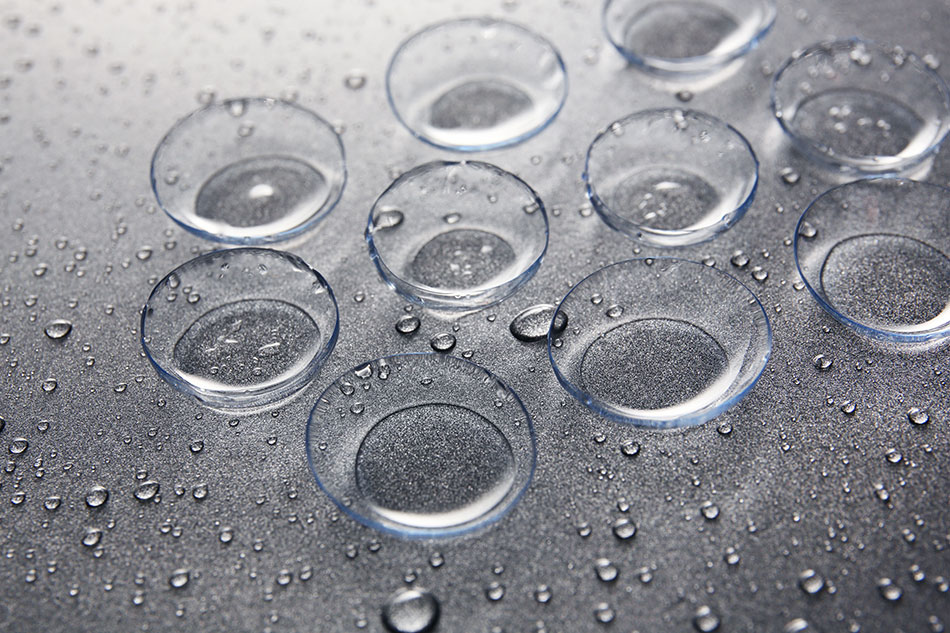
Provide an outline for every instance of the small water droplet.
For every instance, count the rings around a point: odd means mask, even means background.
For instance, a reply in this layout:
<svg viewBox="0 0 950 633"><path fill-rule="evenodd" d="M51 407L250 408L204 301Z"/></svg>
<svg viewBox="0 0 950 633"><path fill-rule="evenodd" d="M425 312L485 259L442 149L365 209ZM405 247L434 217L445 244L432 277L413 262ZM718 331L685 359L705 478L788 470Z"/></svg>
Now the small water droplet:
<svg viewBox="0 0 950 633"><path fill-rule="evenodd" d="M449 333L441 333L434 336L430 341L430 345L433 350L437 352L446 353L450 352L456 346L456 337Z"/></svg>
<svg viewBox="0 0 950 633"><path fill-rule="evenodd" d="M94 485L86 495L85 502L89 508L97 508L102 506L108 501L109 495L109 490L100 485Z"/></svg>
<svg viewBox="0 0 950 633"><path fill-rule="evenodd" d="M700 510L703 517L707 520L711 521L715 520L719 517L720 511L718 507L714 503L710 501L706 501L701 505Z"/></svg>
<svg viewBox="0 0 950 633"><path fill-rule="evenodd" d="M703 605L698 607L694 615L693 621L693 625L696 630L702 633L711 633L718 630L720 625L720 620L717 614L713 612L709 606Z"/></svg>
<svg viewBox="0 0 950 633"><path fill-rule="evenodd" d="M604 558L600 558L595 561L594 567L597 577L603 582L607 582L607 583L616 581L619 575L619 569L608 559Z"/></svg>
<svg viewBox="0 0 950 633"><path fill-rule="evenodd" d="M174 589L182 589L190 582L190 572L188 569L180 568L172 573L168 580L169 585Z"/></svg>
<svg viewBox="0 0 950 633"><path fill-rule="evenodd" d="M884 577L878 580L877 586L880 594L884 599L892 602L900 600L903 594L902 589L889 578Z"/></svg>
<svg viewBox="0 0 950 633"><path fill-rule="evenodd" d="M400 589L389 598L383 606L382 613L382 621L386 628L393 633L425 633L433 630L439 618L440 606L436 598L429 592L420 588Z"/></svg>
<svg viewBox="0 0 950 633"><path fill-rule="evenodd" d="M505 591L505 586L497 581L494 581L488 585L485 591L485 594L488 599L492 601L499 601L504 597Z"/></svg>
<svg viewBox="0 0 950 633"><path fill-rule="evenodd" d="M816 237L818 231L812 224L807 221L803 221L799 227L799 231L798 232L800 236L806 239L812 239Z"/></svg>
<svg viewBox="0 0 950 633"><path fill-rule="evenodd" d="M140 501L148 501L153 499L159 491L161 485L156 481L152 480L148 480L141 483L136 489L133 496Z"/></svg>
<svg viewBox="0 0 950 633"><path fill-rule="evenodd" d="M612 526L612 531L616 538L623 540L627 540L631 539L636 535L637 529L635 523L626 517L622 517L615 521Z"/></svg>
<svg viewBox="0 0 950 633"><path fill-rule="evenodd" d="M798 184L801 178L800 174L792 167L787 167L780 170L779 174L783 182L787 185L792 186Z"/></svg>
<svg viewBox="0 0 950 633"><path fill-rule="evenodd" d="M817 354L813 359L813 364L819 371L824 372L828 371L832 368L833 364L833 359L828 358L823 354Z"/></svg>
<svg viewBox="0 0 950 633"><path fill-rule="evenodd" d="M609 603L599 603L595 610L595 619L602 624L610 624L614 619L616 615L614 610L610 607Z"/></svg>
<svg viewBox="0 0 950 633"><path fill-rule="evenodd" d="M622 454L628 457L634 457L638 455L642 446L637 441L630 439L622 441L620 450Z"/></svg>
<svg viewBox="0 0 950 633"><path fill-rule="evenodd" d="M395 325L396 331L404 336L408 336L413 334L420 328L421 322L419 318L414 315L404 315L398 319Z"/></svg>
<svg viewBox="0 0 950 633"><path fill-rule="evenodd" d="M825 586L825 581L814 569L807 569L800 573L798 580L799 586L803 592L810 595L814 595L821 591Z"/></svg>
<svg viewBox="0 0 950 633"><path fill-rule="evenodd" d="M361 89L366 85L367 79L366 74L358 70L353 70L344 79L344 84L346 88L356 91Z"/></svg>
<svg viewBox="0 0 950 633"><path fill-rule="evenodd" d="M747 266L750 262L750 258L742 251L736 251L730 259L730 263L734 266L738 268L743 268Z"/></svg>
<svg viewBox="0 0 950 633"><path fill-rule="evenodd" d="M63 339L68 336L72 329L72 324L70 321L63 319L56 319L51 321L45 326L44 331L47 337L53 340L58 340Z"/></svg>
<svg viewBox="0 0 950 633"><path fill-rule="evenodd" d="M95 547L101 541L102 531L97 528L87 528L82 538L82 544L87 547Z"/></svg>
<svg viewBox="0 0 950 633"><path fill-rule="evenodd" d="M536 601L540 604L546 604L550 601L552 597L552 593L548 585L542 584L537 587L534 592L534 597Z"/></svg>
<svg viewBox="0 0 950 633"><path fill-rule="evenodd" d="M24 452L28 449L29 445L29 441L25 438L21 437L17 437L12 440L8 450L12 454L20 454Z"/></svg>
<svg viewBox="0 0 950 633"><path fill-rule="evenodd" d="M915 425L923 425L929 423L929 415L927 411L916 407L911 407L907 412L907 417L910 422Z"/></svg>
<svg viewBox="0 0 950 633"><path fill-rule="evenodd" d="M689 90L684 89L679 91L674 94L678 100L685 103L690 101L694 98L694 93Z"/></svg>
<svg viewBox="0 0 950 633"><path fill-rule="evenodd" d="M511 322L509 328L512 335L517 339L524 342L532 342L547 338L549 328L552 329L554 335L560 334L566 328L568 321L567 315L563 312L557 310L556 306L548 304L538 304L521 311Z"/></svg>

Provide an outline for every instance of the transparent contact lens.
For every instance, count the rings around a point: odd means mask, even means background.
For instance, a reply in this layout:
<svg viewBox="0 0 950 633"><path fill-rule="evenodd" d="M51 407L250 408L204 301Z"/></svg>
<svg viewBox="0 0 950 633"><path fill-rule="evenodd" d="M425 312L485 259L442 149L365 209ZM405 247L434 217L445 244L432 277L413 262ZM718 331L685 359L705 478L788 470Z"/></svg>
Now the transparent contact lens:
<svg viewBox="0 0 950 633"><path fill-rule="evenodd" d="M198 257L175 269L156 285L143 310L141 327L143 348L159 374L175 388L215 407L249 408L274 402L302 388L314 375L331 352L338 334L338 314L335 298L325 279L297 256L279 251L251 247L212 252Z"/></svg>
<svg viewBox="0 0 950 633"><path fill-rule="evenodd" d="M371 256L384 280L393 288L411 300L427 307L446 309L476 308L501 301L533 276L540 264L548 243L548 222L544 205L533 190L519 178L491 164L471 161L457 163L440 161L421 165L398 177L377 200L371 210L365 234Z"/></svg>
<svg viewBox="0 0 950 633"><path fill-rule="evenodd" d="M843 170L872 174L900 172L916 165L935 152L950 128L950 92L944 80L915 55L900 48L853 39L819 44L795 53L776 74L772 88L772 104L774 115L796 146L812 159Z"/></svg>
<svg viewBox="0 0 950 633"><path fill-rule="evenodd" d="M604 267L575 285L557 308L569 316L568 326L560 334L549 332L548 343L550 358L558 380L570 394L597 413L619 421L659 428L687 426L706 422L736 404L748 393L763 371L771 352L771 332L768 318L756 297L736 279L704 264L673 258L633 259Z"/></svg>
<svg viewBox="0 0 950 633"><path fill-rule="evenodd" d="M207 239L234 244L259 244L285 239L307 229L332 210L341 196L346 178L344 152L340 138L329 124L313 112L289 102L265 98L243 98L207 105L176 123L159 144L152 159L152 186L159 204L170 217L185 228Z"/></svg>
<svg viewBox="0 0 950 633"><path fill-rule="evenodd" d="M497 520L517 502L531 480L535 462L535 437L530 417L515 393L491 373L473 363L449 355L430 353L391 356L372 361L345 373L325 391L312 412L307 429L307 449L311 468L319 485L346 514L371 527L408 537L445 537L469 531Z"/></svg>
<svg viewBox="0 0 950 633"><path fill-rule="evenodd" d="M716 118L700 112L675 109L658 109L634 113L607 126L594 140L588 150L584 174L588 196L602 219L611 227L635 239L657 246L681 246L709 240L738 222L752 203L758 182L758 162L751 146L737 130Z"/></svg>
<svg viewBox="0 0 950 633"><path fill-rule="evenodd" d="M774 0L606 0L602 16L605 30L611 43L629 62L649 72L668 75L678 74L693 75L708 73L723 67L749 52L769 31L776 17L776 6Z"/></svg>
<svg viewBox="0 0 950 633"><path fill-rule="evenodd" d="M821 306L839 321L865 335L894 342L921 342L950 336L950 190L940 186L901 179L882 178L854 182L834 188L818 197L804 212L799 222L795 239L795 255L799 271L809 290Z"/></svg>
<svg viewBox="0 0 950 633"><path fill-rule="evenodd" d="M514 144L533 136L549 124L559 112L567 96L567 80L564 64L557 50L547 40L523 27L506 21L481 17L451 20L433 25L413 35L398 48L389 66L386 81L389 100L398 119L418 138L438 147L464 151L484 150Z"/></svg>

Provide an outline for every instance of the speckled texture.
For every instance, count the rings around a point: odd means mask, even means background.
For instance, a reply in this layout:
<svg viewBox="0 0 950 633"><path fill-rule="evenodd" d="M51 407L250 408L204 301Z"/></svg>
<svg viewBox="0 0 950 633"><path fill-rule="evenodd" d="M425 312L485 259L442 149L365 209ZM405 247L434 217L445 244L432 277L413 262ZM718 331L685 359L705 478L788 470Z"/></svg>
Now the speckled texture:
<svg viewBox="0 0 950 633"><path fill-rule="evenodd" d="M798 282L790 242L799 212L837 179L793 153L768 108L769 74L795 49L821 39L856 34L901 45L950 65L950 6L945 2L780 2L777 27L735 73L713 85L665 86L626 66L601 33L598 3L529 1L391 3L115 2L87 3L0 0L0 354L0 440L7 462L0 476L0 631L382 631L381 605L408 580L433 592L440 604L439 632L688 631L718 619L720 632L780 631L799 617L823 632L914 633L950 624L950 466L948 348L901 350L860 339L824 313ZM634 243L607 228L585 202L580 173L587 145L602 126L636 109L676 105L684 87L695 94L687 107L708 111L740 127L759 154L762 180L754 205L737 225L710 243L678 249L676 255L713 261L755 289L775 328L773 356L760 383L736 409L701 427L672 433L641 430L600 419L560 389L541 343L521 343L508 332L511 319L531 304L556 303L572 284L604 264L633 256ZM343 129L350 177L339 206L312 231L284 245L326 276L340 301L341 338L328 363L309 387L276 408L240 416L204 408L175 391L152 371L138 341L139 310L157 279L211 244L186 233L156 209L147 169L155 145L175 120L196 108L209 85L218 98L264 94L293 97ZM383 76L392 50L411 32L440 18L487 13L530 25L558 46L568 66L570 93L562 114L547 130L516 148L476 154L524 178L543 198L551 219L551 245L538 274L511 298L482 312L445 317L415 309L423 324L411 337L394 329L407 304L382 283L369 260L362 233L371 203L397 173L427 160L459 158L414 140L388 111ZM342 515L317 487L307 467L304 442L307 415L322 390L346 369L383 354L429 350L431 337L453 332L454 354L471 356L519 393L536 424L539 462L533 483L515 510L486 530L445 542L403 541L362 526ZM815 596L799 587L799 576L811 568L825 581ZM73 323L69 336L53 341L43 329L59 317ZM631 539L617 539L610 526L625 515L639 528ZM945 151L926 179L948 185L950 165ZM605 557L620 571L614 582L601 581L595 567ZM96 484L110 491L106 503L90 509L85 498ZM903 595L892 603L876 585L889 577ZM150 480L159 492L143 502L134 493ZM930 412L923 426L908 421L912 406ZM751 260L740 269L729 262L738 249Z"/></svg>

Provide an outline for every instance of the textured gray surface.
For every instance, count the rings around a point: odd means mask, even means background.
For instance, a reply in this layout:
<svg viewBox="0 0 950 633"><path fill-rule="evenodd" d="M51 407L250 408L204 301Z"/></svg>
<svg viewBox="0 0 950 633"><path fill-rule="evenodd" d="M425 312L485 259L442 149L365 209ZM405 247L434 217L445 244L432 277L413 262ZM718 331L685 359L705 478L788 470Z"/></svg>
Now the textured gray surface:
<svg viewBox="0 0 950 633"><path fill-rule="evenodd" d="M387 596L410 580L434 592L441 604L440 631L689 631L701 606L717 615L720 631L780 631L797 617L817 631L934 632L950 621L950 461L947 348L896 351L858 338L828 317L797 283L789 238L802 207L834 180L792 153L768 110L769 73L795 48L830 36L865 35L950 62L950 6L945 2L781 2L776 28L735 74L706 89L693 83L690 105L734 123L754 144L762 164L762 187L746 218L713 242L676 251L735 273L757 292L773 322L774 356L759 384L737 408L700 428L659 434L601 420L567 396L552 375L543 344L516 341L507 325L527 305L556 301L583 275L633 253L633 244L588 213L580 177L584 151L599 127L635 109L677 104L673 89L626 67L601 34L596 3L528 1L403 4L362 2L266 5L249 2L1 2L0 7L0 229L4 244L0 273L1 443L7 460L0 481L0 631L262 630L381 631L380 609ZM181 231L155 207L147 178L151 151L171 124L192 109L208 85L219 96L290 95L344 128L350 179L340 204L316 229L285 245L327 276L341 303L341 335L336 351L312 385L290 402L258 414L237 416L204 408L171 389L151 370L138 342L138 311L157 279L210 244ZM518 294L492 309L447 319L417 310L423 325L412 338L399 336L393 326L406 305L378 279L367 255L361 232L372 201L399 171L446 154L414 140L388 111L382 84L389 55L408 33L443 16L491 13L533 26L559 46L568 66L571 93L553 126L514 149L478 154L532 183L551 211L551 247L539 273ZM457 347L506 381L524 400L538 431L539 462L533 485L512 513L486 530L447 542L405 541L380 534L343 516L317 488L306 466L304 422L319 392L346 368L387 353L428 350L431 336L456 329ZM639 528L634 539L619 541L610 526L625 513ZM74 324L66 339L52 340L42 330L57 317ZM815 569L825 584L814 596L799 587L799 575ZM604 556L620 571L612 583L600 581L594 562ZM927 179L947 185L950 169L945 151ZM109 489L108 501L94 510L84 500L96 484ZM902 598L889 602L876 585L885 576L901 589ZM160 484L158 495L144 503L133 494L148 479ZM910 407L929 410L928 424L910 424ZM801 173L797 184L787 185L778 174L788 166ZM729 263L740 248L752 261L742 270ZM366 75L361 89L346 87L355 72ZM834 364L820 372L813 360L819 353ZM640 443L635 457L621 451L624 442ZM552 595L546 604L535 599L541 584ZM769 274L762 283L752 278L754 266Z"/></svg>

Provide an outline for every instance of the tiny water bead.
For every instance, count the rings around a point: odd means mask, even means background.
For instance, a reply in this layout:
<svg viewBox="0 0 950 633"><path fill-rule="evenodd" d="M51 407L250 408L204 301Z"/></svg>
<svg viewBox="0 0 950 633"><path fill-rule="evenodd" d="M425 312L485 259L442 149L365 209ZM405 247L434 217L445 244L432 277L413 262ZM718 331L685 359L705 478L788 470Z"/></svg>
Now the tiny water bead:
<svg viewBox="0 0 950 633"><path fill-rule="evenodd" d="M896 178L880 178L858 181L833 188L816 198L801 216L795 238L795 258L802 279L821 307L842 323L864 335L896 342L919 342L950 337L950 191L937 185Z"/></svg>
<svg viewBox="0 0 950 633"><path fill-rule="evenodd" d="M433 25L415 34L402 43L394 55L387 71L386 86L389 101L397 118L416 137L437 147L462 151L486 150L518 143L538 133L556 117L567 97L567 79L563 60L550 42L520 25L485 17L450 20Z"/></svg>
<svg viewBox="0 0 950 633"><path fill-rule="evenodd" d="M429 353L391 356L373 361L344 374L322 394L311 415L307 428L307 448L310 465L319 485L343 511L364 524L398 535L413 537L442 537L463 533L498 519L514 505L530 482L535 462L535 438L530 418L516 395L489 372L465 360L448 355Z"/></svg>
<svg viewBox="0 0 950 633"><path fill-rule="evenodd" d="M440 605L434 595L422 588L415 587L410 589L402 589L393 594L383 606L381 615L384 626L392 633L426 633L435 629L440 613Z"/></svg>
<svg viewBox="0 0 950 633"><path fill-rule="evenodd" d="M758 162L750 145L738 131L716 118L701 112L675 109L658 109L638 112L616 121L599 133L588 149L584 173L588 197L602 219L612 228L630 237L655 246L680 246L709 240L739 222L753 201L758 181Z"/></svg>
<svg viewBox="0 0 950 633"><path fill-rule="evenodd" d="M401 175L377 199L370 213L365 233L371 257L384 281L409 300L430 308L458 309L487 306L504 299L532 277L540 264L548 244L548 220L543 204L531 187L514 175L487 163L471 161L453 163L436 161L419 166Z"/></svg>
<svg viewBox="0 0 950 633"><path fill-rule="evenodd" d="M251 407L267 404L294 393L310 380L333 349L338 333L338 312L334 295L324 278L295 255L259 247L210 252L183 264L156 285L143 310L141 331L143 348L161 377L178 389L216 407Z"/></svg>
<svg viewBox="0 0 950 633"><path fill-rule="evenodd" d="M752 293L731 276L703 264L670 258L632 259L608 266L585 278L570 291L558 307L571 315L571 325L562 334L549 336L549 355L559 382L575 398L598 413L619 421L660 428L698 424L713 418L738 402L755 385L771 354L771 329L764 309ZM588 298L595 295L603 296L603 304L623 306L622 314L614 318Z"/></svg>
<svg viewBox="0 0 950 633"><path fill-rule="evenodd" d="M725 66L744 55L754 48L770 29L776 17L775 0L607 0L603 12L604 28L613 46L631 63L648 72L664 75L695 75L709 73Z"/></svg>
<svg viewBox="0 0 950 633"><path fill-rule="evenodd" d="M794 54L775 75L772 87L772 106L775 117L797 146L809 157L836 168L866 173L887 173L901 171L919 163L936 150L950 129L950 91L942 78L915 55L899 48L851 39L817 44Z"/></svg>
<svg viewBox="0 0 950 633"><path fill-rule="evenodd" d="M290 102L264 98L243 98L209 104L179 121L159 143L152 160L152 185L159 204L171 218L188 230L208 239L235 244L265 243L287 238L308 228L331 211L341 196L346 178L344 151L340 138L330 125L316 114Z"/></svg>

